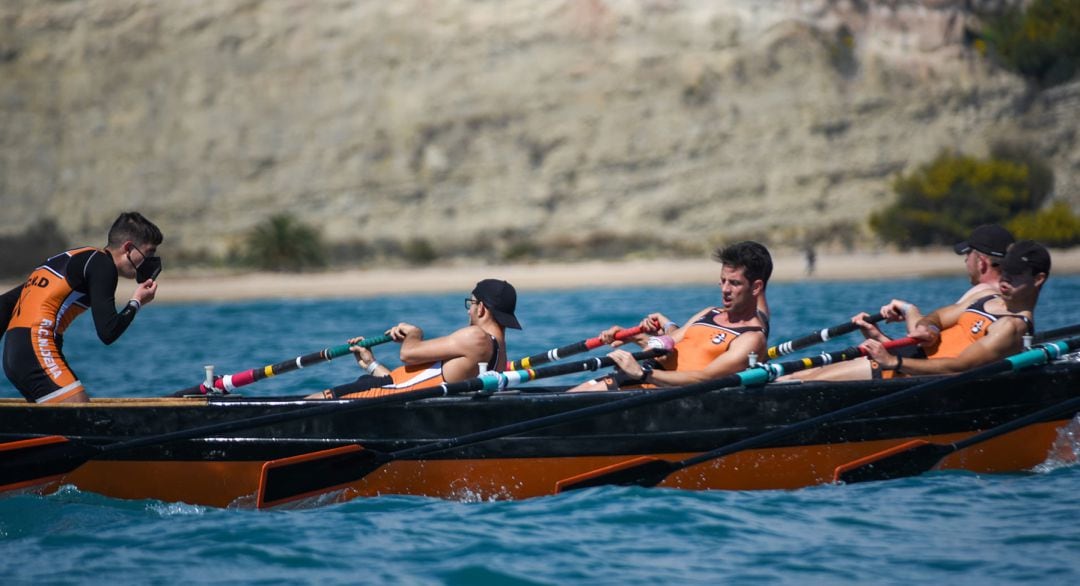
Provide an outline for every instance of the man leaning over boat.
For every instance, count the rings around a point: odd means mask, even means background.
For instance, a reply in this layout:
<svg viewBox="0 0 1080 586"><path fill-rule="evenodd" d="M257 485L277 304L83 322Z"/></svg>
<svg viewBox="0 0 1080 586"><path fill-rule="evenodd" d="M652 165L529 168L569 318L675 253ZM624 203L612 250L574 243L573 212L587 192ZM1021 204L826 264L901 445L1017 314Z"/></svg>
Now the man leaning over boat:
<svg viewBox="0 0 1080 586"><path fill-rule="evenodd" d="M717 250L713 257L722 264L720 283L722 306L707 307L692 316L684 325L680 326L659 312L650 314L640 323L644 333L631 340L645 348L661 339L660 345L672 346L672 352L656 360L639 363L625 350L616 350L608 354L617 364L617 370L610 375L583 383L570 391L591 391L678 386L714 379L746 369L750 354L765 357L768 331L768 308L764 293L773 268L771 256L764 246L756 242L744 241ZM619 344L613 338L619 328L614 327L602 333L601 338L605 343Z"/></svg>
<svg viewBox="0 0 1080 586"><path fill-rule="evenodd" d="M125 212L118 217L109 230L105 248L85 247L69 250L51 257L31 273L24 284L9 291L0 298L0 323L6 332L3 361L4 372L15 387L31 402L88 402L89 397L77 376L68 365L62 352L64 331L76 317L90 308L98 338L107 345L119 338L126 330L139 310L154 299L157 289L156 276L162 266L156 252L164 237L158 227L137 212ZM118 313L115 306L115 294L119 276L139 282L128 303Z"/></svg>
<svg viewBox="0 0 1080 586"><path fill-rule="evenodd" d="M522 329L515 315L517 295L513 286L504 280L485 279L476 284L465 304L469 319L468 325L446 336L425 340L423 331L415 325L402 322L386 331L392 340L401 344L399 358L403 365L393 371L377 362L371 350L360 346L350 347L356 358L359 366L367 372L355 381L306 397L310 399L342 399L369 398L436 386L445 382L456 382L475 377L485 371L505 371L507 361L506 328ZM363 338L353 338L350 343L358 343Z"/></svg>
<svg viewBox="0 0 1080 586"><path fill-rule="evenodd" d="M1000 293L983 296L971 303L960 302L943 307L915 320L908 318L917 308L897 299L882 308L882 314L891 321L907 320L908 335L916 339L925 350L926 358L894 355L885 350L880 340L869 339L861 345L868 352L868 357L796 373L780 379L827 380L867 380L919 375L959 373L1003 358L1024 349L1024 337L1034 335L1033 313L1041 290L1050 273L1051 259L1047 249L1035 241L1025 240L1012 244L1001 262Z"/></svg>

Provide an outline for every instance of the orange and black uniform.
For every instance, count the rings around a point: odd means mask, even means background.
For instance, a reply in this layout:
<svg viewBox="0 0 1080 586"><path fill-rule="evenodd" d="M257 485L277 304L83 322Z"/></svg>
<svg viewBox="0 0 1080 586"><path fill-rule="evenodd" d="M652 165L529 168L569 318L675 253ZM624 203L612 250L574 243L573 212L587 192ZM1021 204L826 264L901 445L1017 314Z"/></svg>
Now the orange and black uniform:
<svg viewBox="0 0 1080 586"><path fill-rule="evenodd" d="M956 358L968 347L986 336L990 326L999 319L1009 317L1022 319L1026 323L1029 335L1034 333L1034 326L1026 316L1015 314L993 314L986 311L985 304L992 299L999 297L996 293L980 298L967 307L958 319L956 324L941 331L940 338L936 346L925 349L925 359ZM876 362L871 361L872 377L885 379L908 376L902 373L898 374L893 371L884 370Z"/></svg>
<svg viewBox="0 0 1080 586"><path fill-rule="evenodd" d="M415 365L403 365L383 376L364 375L352 382L332 388L326 394L328 398L370 398L437 386L446 382L442 372L442 361ZM506 358L502 354L498 341L495 337L489 335L493 346L492 358L486 363L485 371L501 371L505 369Z"/></svg>
<svg viewBox="0 0 1080 586"><path fill-rule="evenodd" d="M50 258L31 273L25 284L5 293L0 300L0 325L5 326L6 338L3 354L4 372L18 390L31 402L61 401L83 390L82 384L66 362L62 353L63 333L73 320L87 310L91 309L97 334L105 344L111 344L125 331L137 311L137 306L131 302L118 313L115 307L115 291L118 281L118 271L108 252L95 248L87 247L67 251Z"/></svg>
<svg viewBox="0 0 1080 586"><path fill-rule="evenodd" d="M686 371L701 370L718 357L728 351L731 344L738 336L750 332L762 332L767 334L767 328L755 326L733 327L715 324L715 317L725 310L719 308L713 308L687 327L682 338L668 354L650 363L654 366L667 371ZM602 379L613 390L617 388L655 388L655 385L637 383L620 371ZM767 317L759 311L757 317L767 324Z"/></svg>

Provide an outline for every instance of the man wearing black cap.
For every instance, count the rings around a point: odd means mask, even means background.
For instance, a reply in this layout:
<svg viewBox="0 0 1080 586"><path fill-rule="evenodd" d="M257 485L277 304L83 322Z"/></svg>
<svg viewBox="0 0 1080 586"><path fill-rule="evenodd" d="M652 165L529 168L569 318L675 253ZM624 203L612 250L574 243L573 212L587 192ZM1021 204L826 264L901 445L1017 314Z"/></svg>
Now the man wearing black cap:
<svg viewBox="0 0 1080 586"><path fill-rule="evenodd" d="M1027 240L1014 243L1000 263L1002 274L999 295L989 295L967 305L959 303L940 308L919 320L909 332L927 351L925 358L897 356L886 351L879 340L869 339L862 345L869 357L816 369L824 372L810 378L817 380L848 380L902 376L958 373L990 363L1021 351L1024 347L1024 336L1034 334L1033 312L1040 292L1050 272L1050 255L1046 248L1033 241Z"/></svg>
<svg viewBox="0 0 1080 586"><path fill-rule="evenodd" d="M996 295L1000 292L999 285L1001 274L1000 264L1014 238L1009 231L997 224L988 224L979 226L973 230L969 238L954 245L954 251L960 255L964 255L965 268L972 286L954 303L965 307L988 295ZM881 313L889 321L905 321L910 329L924 316L916 305L896 298L881 309ZM873 324L867 321L868 314L860 313L851 319L858 325L865 337L883 342L888 341L888 337ZM925 353L919 349L915 351L901 352L905 357L910 356L925 357Z"/></svg>
<svg viewBox="0 0 1080 586"><path fill-rule="evenodd" d="M965 264L972 286L956 303L970 302L984 295L999 292L1000 270L1000 262L1004 258L1009 247L1014 241L1014 237L1009 231L997 224L986 224L975 228L968 239L954 245L954 252L965 256Z"/></svg>
<svg viewBox="0 0 1080 586"><path fill-rule="evenodd" d="M485 371L505 371L508 356L505 335L506 328L522 329L514 314L517 296L514 287L504 280L486 279L479 282L465 301L465 307L469 316L469 325L443 337L425 340L423 332L418 326L403 322L389 329L386 334L401 345L399 356L402 366L391 370L376 361L370 349L357 346L352 347L358 363L368 373L353 382L330 389L308 398L367 398L435 386L447 382L456 382L475 377ZM362 338L355 338L349 342L358 343Z"/></svg>

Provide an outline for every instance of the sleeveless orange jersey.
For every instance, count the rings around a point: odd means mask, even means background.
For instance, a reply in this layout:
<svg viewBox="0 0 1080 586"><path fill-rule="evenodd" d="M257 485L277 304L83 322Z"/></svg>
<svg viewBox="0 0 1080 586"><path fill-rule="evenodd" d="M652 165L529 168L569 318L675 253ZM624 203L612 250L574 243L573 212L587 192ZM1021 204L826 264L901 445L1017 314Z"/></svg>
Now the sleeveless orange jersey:
<svg viewBox="0 0 1080 586"><path fill-rule="evenodd" d="M674 371L702 370L715 359L726 352L734 340L743 333L752 332L763 332L763 328L754 326L744 327L734 327L717 325L713 319L723 311L714 307L687 328L682 339L674 347L672 352L657 360L665 370Z"/></svg>
<svg viewBox="0 0 1080 586"><path fill-rule="evenodd" d="M1009 314L996 315L988 312L984 309L986 302L999 296L995 294L981 298L968 306L958 319L956 324L942 331L938 345L932 351L927 353L927 358L952 358L956 357L972 344L985 337L990 325L1002 317L1018 317L1028 322L1029 331L1031 327L1030 321L1024 316Z"/></svg>
<svg viewBox="0 0 1080 586"><path fill-rule="evenodd" d="M1004 317L1015 317L1024 320L1028 325L1029 333L1034 330L1030 321L1026 316L1011 314L992 314L985 310L985 304L992 299L999 297L996 293L980 298L967 307L958 319L957 323L941 331L939 342L936 347L929 348L926 354L926 358L931 359L954 358L958 356L968 347L985 337L991 324ZM909 376L903 373L880 370L876 362L871 361L872 368L875 374L884 379Z"/></svg>

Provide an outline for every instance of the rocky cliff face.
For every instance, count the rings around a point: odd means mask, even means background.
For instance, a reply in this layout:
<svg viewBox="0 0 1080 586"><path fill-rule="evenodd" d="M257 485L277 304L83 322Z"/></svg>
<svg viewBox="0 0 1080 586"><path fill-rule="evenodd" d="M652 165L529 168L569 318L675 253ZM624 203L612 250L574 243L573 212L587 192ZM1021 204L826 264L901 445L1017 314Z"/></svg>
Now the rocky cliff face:
<svg viewBox="0 0 1080 586"><path fill-rule="evenodd" d="M286 212L319 226L330 241L426 238L438 247L455 248L480 239L564 242L597 231L613 234L643 233L686 246L751 235L787 245L815 235L866 241L865 218L890 200L889 179L949 148L981 155L994 140L1021 141L1052 162L1060 196L1080 204L1079 83L1036 94L963 45L973 2L738 0L719 2L664 0L465 1L148 0L7 0L0 7L0 233L15 233L39 218L52 217L79 242L98 243L117 211L139 208L163 227L171 248L220 255L269 214Z"/></svg>

